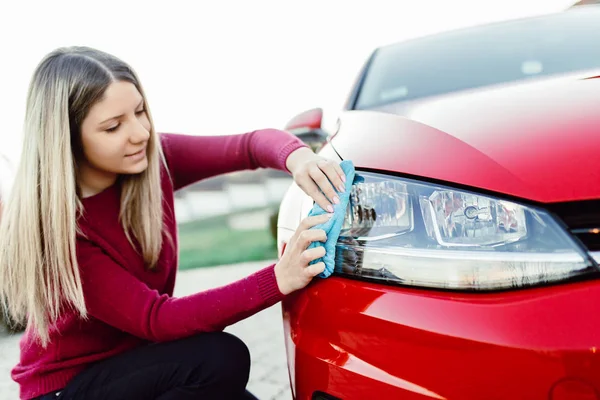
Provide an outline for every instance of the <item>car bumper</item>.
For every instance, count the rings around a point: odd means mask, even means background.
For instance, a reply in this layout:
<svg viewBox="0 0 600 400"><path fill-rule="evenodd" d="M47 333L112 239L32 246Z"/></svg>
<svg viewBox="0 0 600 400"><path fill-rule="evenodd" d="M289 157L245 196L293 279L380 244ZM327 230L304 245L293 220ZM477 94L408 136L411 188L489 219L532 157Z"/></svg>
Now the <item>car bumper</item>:
<svg viewBox="0 0 600 400"><path fill-rule="evenodd" d="M600 283L592 281L489 294L470 294L424 290L375 284L337 277L313 282L308 288L289 297L283 303L284 328L292 389L295 399L312 399L316 391L343 399L390 398L413 399L499 399L558 400L600 399Z"/></svg>

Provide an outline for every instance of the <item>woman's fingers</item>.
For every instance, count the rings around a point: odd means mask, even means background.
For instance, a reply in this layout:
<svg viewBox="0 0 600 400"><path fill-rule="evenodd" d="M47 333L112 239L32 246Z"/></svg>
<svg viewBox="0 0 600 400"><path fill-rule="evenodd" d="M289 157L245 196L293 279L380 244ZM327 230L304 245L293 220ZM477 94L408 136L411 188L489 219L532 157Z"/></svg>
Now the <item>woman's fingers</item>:
<svg viewBox="0 0 600 400"><path fill-rule="evenodd" d="M323 224L329 220L333 214L321 214L303 219L290 241L288 249L284 253L281 259L275 266L275 274L279 289L284 295L304 287L311 281L313 277L324 271L325 267L323 262L312 264L310 263L325 256L326 252L324 246L309 247L311 243L319 241L324 242L327 240L327 233L322 229L314 228L318 225Z"/></svg>
<svg viewBox="0 0 600 400"><path fill-rule="evenodd" d="M301 189L308 195L324 210L327 210L329 213L334 211L332 204L318 187L316 182L313 180L311 176L307 176L306 178L302 180Z"/></svg>
<svg viewBox="0 0 600 400"><path fill-rule="evenodd" d="M331 183L336 187L339 192L345 192L345 174L339 164L329 160L324 160L318 163L319 168L323 171Z"/></svg>
<svg viewBox="0 0 600 400"><path fill-rule="evenodd" d="M327 197L331 202L335 204L339 204L339 198L337 194L336 190L328 178L326 174L327 170L322 170L319 165L315 165L309 170L309 174L312 180L317 184L320 189ZM337 180L341 183L340 178L336 176ZM337 175L336 173L332 173L332 175Z"/></svg>
<svg viewBox="0 0 600 400"><path fill-rule="evenodd" d="M306 275L307 275L311 278L312 278L323 272L325 270L325 266L324 262L319 262L314 264L310 265L304 270Z"/></svg>
<svg viewBox="0 0 600 400"><path fill-rule="evenodd" d="M302 261L306 264L308 264L313 261L326 255L325 247L319 246L304 251L301 255Z"/></svg>
<svg viewBox="0 0 600 400"><path fill-rule="evenodd" d="M329 213L327 214L323 214L311 216L304 218L301 222L296 232L299 233L303 231L309 230L315 226L322 224L328 221L334 214Z"/></svg>
<svg viewBox="0 0 600 400"><path fill-rule="evenodd" d="M311 229L300 232L298 236L297 243L301 251L306 250L311 243L316 241L320 241L325 242L327 238L325 231L321 229Z"/></svg>

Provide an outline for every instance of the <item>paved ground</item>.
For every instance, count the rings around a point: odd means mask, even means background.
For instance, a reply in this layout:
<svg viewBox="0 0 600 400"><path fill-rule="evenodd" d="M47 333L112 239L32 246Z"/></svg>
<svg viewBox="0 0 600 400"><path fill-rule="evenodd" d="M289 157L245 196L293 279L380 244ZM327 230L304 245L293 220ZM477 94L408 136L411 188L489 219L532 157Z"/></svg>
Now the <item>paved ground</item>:
<svg viewBox="0 0 600 400"><path fill-rule="evenodd" d="M248 389L261 400L266 399L274 399L278 400L291 399L286 363L280 304L276 305L230 327L225 330L236 335L245 341L249 348L252 356L252 365ZM265 266L269 262L262 262L184 271L179 273L175 295L180 296L222 285L243 277ZM10 336L0 333L0 400L14 400L19 398L16 384L10 378L10 370L18 360L18 344L19 336Z"/></svg>

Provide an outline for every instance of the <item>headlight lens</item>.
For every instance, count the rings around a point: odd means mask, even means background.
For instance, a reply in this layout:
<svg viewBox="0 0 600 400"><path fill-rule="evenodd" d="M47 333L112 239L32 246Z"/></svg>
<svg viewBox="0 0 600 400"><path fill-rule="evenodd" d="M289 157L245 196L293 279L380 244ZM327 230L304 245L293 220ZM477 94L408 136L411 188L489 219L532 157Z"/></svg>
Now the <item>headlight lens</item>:
<svg viewBox="0 0 600 400"><path fill-rule="evenodd" d="M410 285L451 289L486 290L519 287L564 279L584 274L594 269L594 265L586 254L548 213L542 210L470 192L372 173L357 173L357 182L353 185L346 217L337 246L335 273Z"/></svg>

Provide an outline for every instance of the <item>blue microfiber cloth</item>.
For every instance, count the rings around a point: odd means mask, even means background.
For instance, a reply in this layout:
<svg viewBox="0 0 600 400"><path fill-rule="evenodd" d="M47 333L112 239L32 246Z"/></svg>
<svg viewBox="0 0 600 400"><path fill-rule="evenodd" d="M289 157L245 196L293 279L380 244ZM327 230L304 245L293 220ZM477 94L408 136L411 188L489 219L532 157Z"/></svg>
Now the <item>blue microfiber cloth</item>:
<svg viewBox="0 0 600 400"><path fill-rule="evenodd" d="M328 278L333 272L335 264L335 247L338 240L345 216L349 201L351 190L355 176L355 170L352 161L345 160L340 163L340 166L346 175L345 192L337 192L340 199L340 204L333 204L334 210L333 216L325 223L313 227L313 229L321 229L325 231L327 235L327 239L325 243L321 242L312 242L308 248L314 248L318 246L323 246L326 251L325 256L311 262L312 265L321 261L325 263L325 270L317 276L324 278ZM323 214L328 212L315 203L308 215L311 216Z"/></svg>

